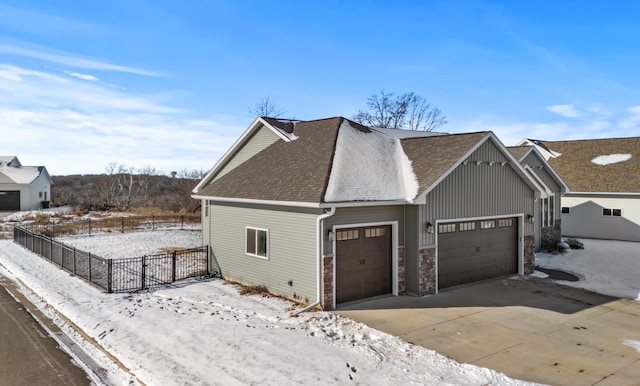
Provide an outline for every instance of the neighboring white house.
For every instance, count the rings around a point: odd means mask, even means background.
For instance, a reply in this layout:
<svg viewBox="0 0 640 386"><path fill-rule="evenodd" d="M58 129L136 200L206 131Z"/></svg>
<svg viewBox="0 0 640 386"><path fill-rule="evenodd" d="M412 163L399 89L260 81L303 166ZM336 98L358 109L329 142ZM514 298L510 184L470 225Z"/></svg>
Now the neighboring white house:
<svg viewBox="0 0 640 386"><path fill-rule="evenodd" d="M535 146L561 178L565 181L570 190L562 197L562 234L566 236L634 241L640 241L640 137L601 139L553 142L528 139L521 141L520 145Z"/></svg>
<svg viewBox="0 0 640 386"><path fill-rule="evenodd" d="M16 156L0 156L0 211L19 211L39 209L43 207L48 207L50 199L52 179L44 166L23 166Z"/></svg>

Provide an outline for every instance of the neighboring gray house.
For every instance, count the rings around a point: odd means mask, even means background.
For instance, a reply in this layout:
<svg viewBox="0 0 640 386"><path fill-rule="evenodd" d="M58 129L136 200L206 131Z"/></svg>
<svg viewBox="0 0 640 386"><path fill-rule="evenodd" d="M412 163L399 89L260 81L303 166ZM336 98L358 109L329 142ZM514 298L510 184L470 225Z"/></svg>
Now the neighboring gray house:
<svg viewBox="0 0 640 386"><path fill-rule="evenodd" d="M529 174L534 182L539 186L540 193L536 195L534 216L535 232L535 247L536 251L541 250L556 251L561 240L561 196L570 190L565 183L549 164L544 157L535 147L529 146L518 146L508 148Z"/></svg>
<svg viewBox="0 0 640 386"><path fill-rule="evenodd" d="M383 294L433 294L444 288L510 274L528 274L534 271L534 201L539 189L525 170L492 132L482 132L450 135L411 131L369 128L341 117L310 121L257 118L252 124L195 188L193 197L202 200L203 242L210 246L212 263L218 266L223 277L243 283L265 285L271 292L312 305L319 304L329 310L341 303Z"/></svg>
<svg viewBox="0 0 640 386"><path fill-rule="evenodd" d="M44 166L22 166L17 157L13 156L0 156L0 211L15 211L36 210L49 205L52 180L49 174Z"/></svg>
<svg viewBox="0 0 640 386"><path fill-rule="evenodd" d="M533 146L542 154L551 166L566 183L571 190L563 195L562 209L562 233L567 236L634 241L640 241L640 137L561 141L556 142L525 139L519 145Z"/></svg>

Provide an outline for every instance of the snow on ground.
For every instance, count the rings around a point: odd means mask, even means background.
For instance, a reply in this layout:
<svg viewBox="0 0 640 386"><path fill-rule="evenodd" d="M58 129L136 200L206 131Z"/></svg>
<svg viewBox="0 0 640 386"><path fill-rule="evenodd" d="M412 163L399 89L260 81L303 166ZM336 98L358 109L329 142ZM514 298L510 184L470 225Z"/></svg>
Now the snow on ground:
<svg viewBox="0 0 640 386"><path fill-rule="evenodd" d="M584 245L584 250L569 250L566 254L556 255L545 253L536 253L536 264L543 268L556 269L576 274L581 279L576 282L558 281L562 284L577 287L612 296L640 301L640 243L620 241L587 239L580 239Z"/></svg>
<svg viewBox="0 0 640 386"><path fill-rule="evenodd" d="M196 230L162 229L164 230L146 231L139 231L120 234L114 237L112 233L95 234L90 236L68 236L56 238L60 242L80 250L94 254L107 259L115 259L131 257L136 257L164 253L161 248L194 248L202 246L202 238L200 230Z"/></svg>
<svg viewBox="0 0 640 386"><path fill-rule="evenodd" d="M512 379L496 371L461 363L348 319L326 312L309 312L296 317L289 315L295 308L292 303L275 297L239 296L236 286L220 280L189 280L155 290L129 294L105 294L10 241L0 241L0 273L14 280L19 279L24 292L46 313L52 314L51 307L71 320L106 350L120 360L139 381L147 385L282 384L381 384L524 385L529 383ZM119 238L127 235L113 234L103 242L115 245L124 245ZM114 384L128 383L126 375L116 374ZM65 328L63 319L53 318ZM152 241L137 241L142 244Z"/></svg>

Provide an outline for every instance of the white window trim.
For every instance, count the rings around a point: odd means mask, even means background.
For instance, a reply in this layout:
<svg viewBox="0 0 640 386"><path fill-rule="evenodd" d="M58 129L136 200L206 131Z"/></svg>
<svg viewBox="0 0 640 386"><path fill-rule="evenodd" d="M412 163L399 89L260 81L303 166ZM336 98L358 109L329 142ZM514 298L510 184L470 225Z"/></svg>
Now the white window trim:
<svg viewBox="0 0 640 386"><path fill-rule="evenodd" d="M269 260L270 252L270 233L269 229L255 227L247 226L245 228L245 239L244 243L245 255L262 259ZM266 232L266 256L262 256L257 254L247 252L248 230L250 229L255 230L256 234L255 245L257 251L258 241L258 231L262 231Z"/></svg>

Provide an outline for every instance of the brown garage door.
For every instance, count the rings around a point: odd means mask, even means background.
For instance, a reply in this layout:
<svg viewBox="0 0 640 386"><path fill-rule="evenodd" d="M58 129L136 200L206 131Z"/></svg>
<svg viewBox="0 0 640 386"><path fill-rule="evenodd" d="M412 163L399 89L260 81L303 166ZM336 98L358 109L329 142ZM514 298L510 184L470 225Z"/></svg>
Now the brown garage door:
<svg viewBox="0 0 640 386"><path fill-rule="evenodd" d="M518 273L518 257L517 218L508 218L440 224L438 228L438 285L440 289L504 275Z"/></svg>
<svg viewBox="0 0 640 386"><path fill-rule="evenodd" d="M20 191L0 191L0 211L20 211Z"/></svg>
<svg viewBox="0 0 640 386"><path fill-rule="evenodd" d="M391 293L391 226L379 226L375 227L341 229L336 232L336 304L383 294Z"/></svg>

